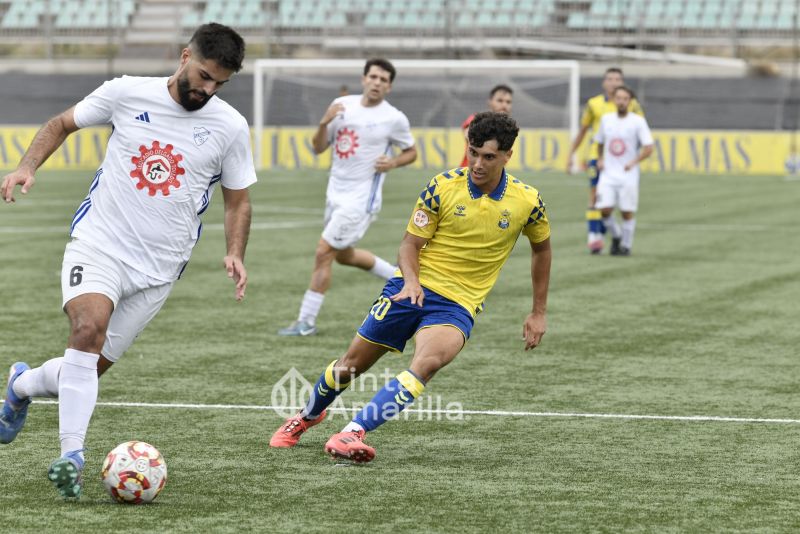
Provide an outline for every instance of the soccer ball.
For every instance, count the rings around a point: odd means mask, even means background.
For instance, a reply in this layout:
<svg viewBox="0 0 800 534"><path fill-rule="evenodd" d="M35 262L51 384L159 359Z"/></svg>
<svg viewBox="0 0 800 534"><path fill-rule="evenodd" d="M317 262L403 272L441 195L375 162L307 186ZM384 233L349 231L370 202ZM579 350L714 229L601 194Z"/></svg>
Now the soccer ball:
<svg viewBox="0 0 800 534"><path fill-rule="evenodd" d="M137 504L148 503L154 500L162 490L166 482L167 474L167 467L163 457L157 449L148 443L137 441L129 441L116 446L106 457L101 472L102 482L112 498L121 503Z"/></svg>

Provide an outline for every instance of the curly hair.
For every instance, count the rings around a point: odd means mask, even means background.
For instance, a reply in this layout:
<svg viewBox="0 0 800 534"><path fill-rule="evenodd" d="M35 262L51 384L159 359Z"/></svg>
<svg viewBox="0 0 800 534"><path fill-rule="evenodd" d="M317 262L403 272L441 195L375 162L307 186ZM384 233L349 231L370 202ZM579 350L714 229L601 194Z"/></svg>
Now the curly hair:
<svg viewBox="0 0 800 534"><path fill-rule="evenodd" d="M468 137L470 145L477 147L481 147L488 141L493 139L497 141L498 149L503 151L507 151L511 149L519 132L519 128L515 120L506 114L487 111L476 114L469 127L468 132Z"/></svg>
<svg viewBox="0 0 800 534"><path fill-rule="evenodd" d="M205 60L212 60L218 63L221 67L237 72L241 69L245 54L245 44L243 39L236 31L229 27L218 23L208 23L200 26L195 32L189 42L189 46Z"/></svg>

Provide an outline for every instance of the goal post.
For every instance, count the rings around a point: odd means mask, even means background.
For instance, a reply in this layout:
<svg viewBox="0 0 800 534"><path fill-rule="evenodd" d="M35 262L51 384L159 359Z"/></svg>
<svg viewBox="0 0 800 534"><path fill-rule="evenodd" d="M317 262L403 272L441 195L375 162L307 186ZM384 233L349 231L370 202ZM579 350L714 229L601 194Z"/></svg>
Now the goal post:
<svg viewBox="0 0 800 534"><path fill-rule="evenodd" d="M392 60L398 73L387 99L409 117L412 129L435 129L453 134L461 144L460 124L468 115L485 109L490 88L498 84L506 84L515 91L512 113L522 130L548 129L569 135L570 142L578 132L580 105L580 71L578 62L570 60L406 60ZM265 147L277 146L286 137L278 134L282 129L301 128L314 128L327 107L345 85L350 94L360 94L364 59L259 59L254 62L253 112L254 156L257 170L279 164L277 156L265 159ZM265 131L268 127L273 133L273 141L265 145ZM556 147L552 152L564 157L568 147Z"/></svg>

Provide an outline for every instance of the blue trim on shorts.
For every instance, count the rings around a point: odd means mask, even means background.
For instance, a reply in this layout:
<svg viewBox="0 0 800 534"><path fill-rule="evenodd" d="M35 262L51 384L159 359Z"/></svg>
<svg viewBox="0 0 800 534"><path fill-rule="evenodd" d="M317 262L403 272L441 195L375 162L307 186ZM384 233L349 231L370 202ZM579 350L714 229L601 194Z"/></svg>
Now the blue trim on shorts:
<svg viewBox="0 0 800 534"><path fill-rule="evenodd" d="M423 291L425 296L422 307L410 303L408 299L397 302L388 299L402 290L405 281L399 276L388 280L380 296L375 302L358 331L358 335L367 340L399 352L403 352L406 342L410 339L422 328L441 325L453 326L461 331L466 341L470 335L474 320L468 310L459 304L423 286Z"/></svg>
<svg viewBox="0 0 800 534"><path fill-rule="evenodd" d="M597 166L597 159L593 159L589 161L589 169L593 171L590 177L589 181L590 187L597 187L600 177L600 172Z"/></svg>

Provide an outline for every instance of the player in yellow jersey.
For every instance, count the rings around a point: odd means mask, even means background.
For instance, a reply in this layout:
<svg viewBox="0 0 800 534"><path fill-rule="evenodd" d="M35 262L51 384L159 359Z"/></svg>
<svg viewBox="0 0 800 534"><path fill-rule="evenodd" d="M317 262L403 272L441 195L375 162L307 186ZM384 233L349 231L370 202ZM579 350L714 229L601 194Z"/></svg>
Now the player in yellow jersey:
<svg viewBox="0 0 800 534"><path fill-rule="evenodd" d="M591 128L593 134L597 133L603 115L617 112L614 102L613 95L616 88L624 85L624 77L621 69L614 67L607 69L604 75L602 86L604 92L589 99L581 119L581 128L573 142L567 160L567 173L571 172L573 168L573 155L581 145L587 133ZM589 203L586 215L588 230L588 246L592 254L600 254L603 248L605 229L600 211L595 208L597 184L600 178L600 172L597 167L598 152L597 145L590 140L590 149L588 167L591 171ZM644 113L638 101L634 97L629 106L628 111L644 117Z"/></svg>
<svg viewBox="0 0 800 534"><path fill-rule="evenodd" d="M454 359L469 338L474 319L520 235L524 234L531 244L533 298L532 309L522 324L526 351L539 345L546 329L545 313L551 261L550 228L544 204L537 190L506 173L504 168L512 153L511 149L519 131L516 121L504 113L483 112L476 115L469 128L469 167L460 167L440 174L431 180L418 199L399 250L399 273L389 280L364 321L346 353L328 366L314 386L307 406L278 429L269 443L274 447L293 447L307 429L319 423L325 416L325 409L359 375L365 372L388 351L402 352L408 339L416 337L416 347L409 368L385 385L342 431L332 436L324 448L331 456L366 463L374 458L375 450L363 442L366 432L373 430L411 404L435 373Z"/></svg>

